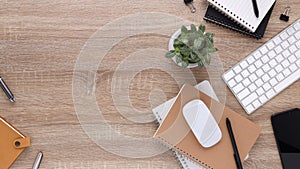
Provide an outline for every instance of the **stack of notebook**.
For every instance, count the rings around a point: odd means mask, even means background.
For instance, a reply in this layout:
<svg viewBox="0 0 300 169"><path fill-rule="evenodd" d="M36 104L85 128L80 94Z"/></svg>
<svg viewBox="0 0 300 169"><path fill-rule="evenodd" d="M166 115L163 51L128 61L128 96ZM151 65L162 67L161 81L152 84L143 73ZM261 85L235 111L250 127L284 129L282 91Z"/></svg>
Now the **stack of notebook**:
<svg viewBox="0 0 300 169"><path fill-rule="evenodd" d="M218 102L215 94L209 83L206 81L194 87L188 85L184 85L176 97L153 109L153 111L160 125L154 136L161 139L163 141L174 148L175 153L184 169L198 169L209 168L220 169L218 168L227 169L231 169L236 167L235 161L233 155L233 151L225 122L226 117L231 119L232 123L239 127L234 128L237 145L239 149L241 160L244 161L259 135L260 131L260 127L233 111ZM183 118L182 112L182 108L187 102L197 98L201 100L209 107L212 114L219 123L219 126L222 132L222 138L220 142L211 148L205 148L200 145ZM180 138L179 142L177 138Z"/></svg>
<svg viewBox="0 0 300 169"><path fill-rule="evenodd" d="M256 38L262 38L266 29L268 23L274 6L275 4L275 0L256 0L259 12L259 17L256 17L253 9L252 0L245 1L229 0L208 0L209 4L204 19L206 20L225 27Z"/></svg>

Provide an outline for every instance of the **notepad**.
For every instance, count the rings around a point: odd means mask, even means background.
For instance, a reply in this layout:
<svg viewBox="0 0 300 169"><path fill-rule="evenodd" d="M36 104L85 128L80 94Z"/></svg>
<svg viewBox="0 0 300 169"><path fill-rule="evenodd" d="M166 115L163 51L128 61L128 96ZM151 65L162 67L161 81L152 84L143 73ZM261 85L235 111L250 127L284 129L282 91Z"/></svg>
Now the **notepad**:
<svg viewBox="0 0 300 169"><path fill-rule="evenodd" d="M259 16L258 19L255 15L253 8L252 1L250 0L208 0L209 3L213 6L238 23L252 32L255 32L258 27L272 6L274 4L275 0L256 0L257 2L259 12Z"/></svg>
<svg viewBox="0 0 300 169"><path fill-rule="evenodd" d="M245 159L247 155L258 138L261 128L257 125L223 105L204 93L189 85L184 85L176 98L163 122L153 137L159 138L175 148L178 151L192 159L206 168L221 169L231 169L236 167L235 161L233 155L233 151L230 139L227 130L225 120L228 117L231 121L233 125L239 127L233 127L234 132L241 159ZM219 121L219 125L223 135L221 141L213 147L208 149L201 146L186 123L182 114L182 107L188 102L194 99L201 99L209 108L216 120ZM177 141L179 137L181 141Z"/></svg>
<svg viewBox="0 0 300 169"><path fill-rule="evenodd" d="M161 124L164 119L167 115L169 111L169 110L176 99L176 97L175 97L154 108L152 111L159 124ZM204 167L190 159L186 156L175 150L173 150L175 155L180 163L183 169L204 169ZM205 80L195 86L195 88L196 88L204 93L205 93L216 100L218 100L218 99L211 85L208 81Z"/></svg>

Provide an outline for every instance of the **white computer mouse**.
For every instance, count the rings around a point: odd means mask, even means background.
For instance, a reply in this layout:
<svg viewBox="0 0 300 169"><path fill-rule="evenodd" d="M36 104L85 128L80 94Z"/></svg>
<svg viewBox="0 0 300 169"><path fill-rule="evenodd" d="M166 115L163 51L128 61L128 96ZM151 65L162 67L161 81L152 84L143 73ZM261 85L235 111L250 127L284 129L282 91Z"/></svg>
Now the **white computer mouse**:
<svg viewBox="0 0 300 169"><path fill-rule="evenodd" d="M183 115L187 123L200 144L204 147L207 148L211 147L218 143L221 139L222 138L222 134L220 129L216 121L212 115L210 111L204 103L204 102L198 99L191 101L184 105L183 110Z"/></svg>

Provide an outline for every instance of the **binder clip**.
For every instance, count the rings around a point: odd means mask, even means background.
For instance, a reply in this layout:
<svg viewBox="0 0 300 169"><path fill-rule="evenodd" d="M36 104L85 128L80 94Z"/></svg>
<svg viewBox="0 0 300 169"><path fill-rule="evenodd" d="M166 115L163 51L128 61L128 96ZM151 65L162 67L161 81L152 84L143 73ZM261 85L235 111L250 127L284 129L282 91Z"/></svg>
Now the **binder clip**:
<svg viewBox="0 0 300 169"><path fill-rule="evenodd" d="M184 0L185 5L189 7L192 13L195 13L196 11L196 9L193 4L193 0Z"/></svg>
<svg viewBox="0 0 300 169"><path fill-rule="evenodd" d="M0 115L0 168L3 169L8 169L18 157L25 149L25 148L30 146L30 137L25 136L3 118Z"/></svg>
<svg viewBox="0 0 300 169"><path fill-rule="evenodd" d="M285 10L280 16L280 20L287 22L289 21L289 12L291 9L290 5L289 7L288 5L285 9Z"/></svg>

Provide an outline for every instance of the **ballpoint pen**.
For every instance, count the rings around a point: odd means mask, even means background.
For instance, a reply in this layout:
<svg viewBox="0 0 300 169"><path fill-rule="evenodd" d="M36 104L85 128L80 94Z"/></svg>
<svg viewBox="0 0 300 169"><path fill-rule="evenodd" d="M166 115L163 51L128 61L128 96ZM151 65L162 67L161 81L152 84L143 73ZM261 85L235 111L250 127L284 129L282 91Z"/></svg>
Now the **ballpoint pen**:
<svg viewBox="0 0 300 169"><path fill-rule="evenodd" d="M14 97L12 93L4 81L2 77L0 77L0 86L7 96L11 102L15 102L15 101Z"/></svg>
<svg viewBox="0 0 300 169"><path fill-rule="evenodd" d="M232 129L231 123L229 119L230 118L226 118L226 124L229 134L233 148L234 152L233 156L234 155L235 162L236 160L237 169L243 169L238 150L234 136Z"/></svg>
<svg viewBox="0 0 300 169"><path fill-rule="evenodd" d="M259 12L256 0L252 0L252 3L255 15L258 19L259 16Z"/></svg>
<svg viewBox="0 0 300 169"><path fill-rule="evenodd" d="M43 153L41 152L39 152L36 157L35 161L32 167L32 169L38 169L40 165L43 155Z"/></svg>

